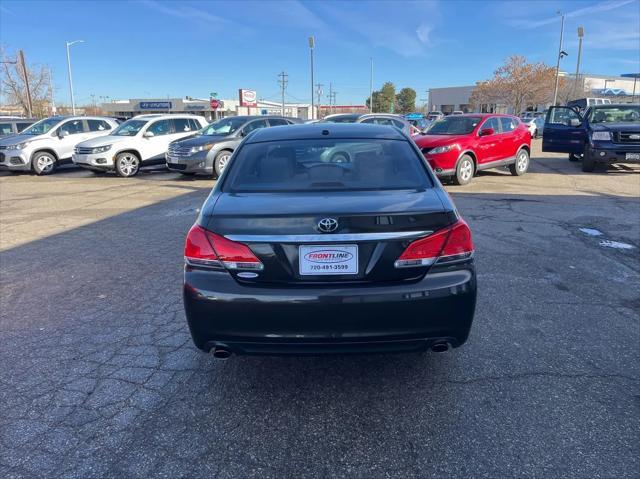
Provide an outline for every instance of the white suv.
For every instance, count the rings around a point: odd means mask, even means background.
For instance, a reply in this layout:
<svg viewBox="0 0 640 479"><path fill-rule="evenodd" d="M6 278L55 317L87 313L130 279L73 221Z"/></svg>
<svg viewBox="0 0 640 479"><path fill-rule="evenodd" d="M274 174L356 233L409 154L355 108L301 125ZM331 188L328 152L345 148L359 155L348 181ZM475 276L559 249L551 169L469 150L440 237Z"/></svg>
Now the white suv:
<svg viewBox="0 0 640 479"><path fill-rule="evenodd" d="M82 167L95 171L104 171L115 170L119 176L128 177L136 175L141 167L165 163L165 154L171 142L193 135L207 124L203 117L192 115L150 114L137 116L123 123L109 135L79 143L74 150L73 162Z"/></svg>
<svg viewBox="0 0 640 479"><path fill-rule="evenodd" d="M72 117L54 116L35 123L17 135L0 140L0 169L15 171L26 171L33 170L38 176L53 173L57 167L66 163L70 165L74 146L80 142L89 139L105 135L118 126L117 121L111 118L97 117Z"/></svg>

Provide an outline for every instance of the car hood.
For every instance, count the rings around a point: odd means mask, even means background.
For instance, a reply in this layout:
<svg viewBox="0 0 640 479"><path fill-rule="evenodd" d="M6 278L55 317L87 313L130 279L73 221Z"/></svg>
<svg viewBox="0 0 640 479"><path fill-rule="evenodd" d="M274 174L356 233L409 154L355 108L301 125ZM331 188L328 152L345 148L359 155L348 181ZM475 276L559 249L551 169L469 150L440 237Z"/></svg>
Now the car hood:
<svg viewBox="0 0 640 479"><path fill-rule="evenodd" d="M77 146L88 147L96 147L117 144L136 139L136 136L120 136L106 135L86 140L78 144Z"/></svg>
<svg viewBox="0 0 640 479"><path fill-rule="evenodd" d="M194 135L173 142L174 145L177 144L184 147L193 147L208 144L218 143L233 138L230 136L224 136L202 135Z"/></svg>
<svg viewBox="0 0 640 479"><path fill-rule="evenodd" d="M442 146L452 144L460 141L466 138L468 135L430 135L426 134L413 139L420 148Z"/></svg>
<svg viewBox="0 0 640 479"><path fill-rule="evenodd" d="M22 143L26 141L37 141L45 139L42 135L30 135L14 134L0 139L0 145L12 145Z"/></svg>
<svg viewBox="0 0 640 479"><path fill-rule="evenodd" d="M640 122L611 122L613 123L599 124L590 124L591 129L594 131L627 131L631 129L634 130L640 130Z"/></svg>

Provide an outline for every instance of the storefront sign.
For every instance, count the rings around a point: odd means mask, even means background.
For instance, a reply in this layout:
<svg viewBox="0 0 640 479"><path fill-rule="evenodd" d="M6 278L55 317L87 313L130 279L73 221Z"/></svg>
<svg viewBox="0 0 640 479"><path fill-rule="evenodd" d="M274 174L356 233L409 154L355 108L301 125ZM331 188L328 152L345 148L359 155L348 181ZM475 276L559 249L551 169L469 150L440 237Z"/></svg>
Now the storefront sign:
<svg viewBox="0 0 640 479"><path fill-rule="evenodd" d="M240 106L247 107L257 107L257 95L255 90L240 89L239 92Z"/></svg>
<svg viewBox="0 0 640 479"><path fill-rule="evenodd" d="M172 107L172 102L168 101L166 102L139 102L139 110L170 110Z"/></svg>

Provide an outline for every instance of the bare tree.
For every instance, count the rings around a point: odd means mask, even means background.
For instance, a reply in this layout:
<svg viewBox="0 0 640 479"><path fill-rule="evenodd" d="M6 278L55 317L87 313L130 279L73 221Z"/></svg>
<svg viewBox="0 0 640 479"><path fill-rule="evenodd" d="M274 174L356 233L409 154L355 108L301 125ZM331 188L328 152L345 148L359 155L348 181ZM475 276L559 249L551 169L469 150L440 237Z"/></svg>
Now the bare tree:
<svg viewBox="0 0 640 479"><path fill-rule="evenodd" d="M505 105L511 107L516 115L527 107L549 102L552 96L555 78L555 69L542 63L528 63L525 57L515 55L508 58L505 63L497 69L491 79L479 83L472 94L471 103L475 106L489 103Z"/></svg>
<svg viewBox="0 0 640 479"><path fill-rule="evenodd" d="M3 59L2 68L2 77L0 83L0 87L6 102L10 104L22 107L25 113L28 112L28 103L27 94L25 86L25 75L19 62L17 55L5 55L3 50L0 53ZM49 71L44 65L26 65L26 76L31 94L33 109L32 114L37 117L43 117L49 115L51 94L50 77Z"/></svg>

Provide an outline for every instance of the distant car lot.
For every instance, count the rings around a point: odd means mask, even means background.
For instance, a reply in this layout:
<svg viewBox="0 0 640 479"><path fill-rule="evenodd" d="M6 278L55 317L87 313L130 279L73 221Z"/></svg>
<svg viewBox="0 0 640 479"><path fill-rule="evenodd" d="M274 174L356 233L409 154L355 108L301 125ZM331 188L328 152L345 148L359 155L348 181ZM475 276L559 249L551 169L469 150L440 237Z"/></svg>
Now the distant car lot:
<svg viewBox="0 0 640 479"><path fill-rule="evenodd" d="M340 356L328 358L237 358L221 363L197 351L191 342L181 305L182 242L214 180L186 178L163 170L142 172L134 178L96 177L86 170L61 170L53 176L0 173L0 339L0 476L5 477L149 477L153 476L290 477L322 473L327 476L482 477L543 476L600 477L635 477L639 469L637 408L640 334L637 324L640 282L640 166L618 165L604 173L587 174L563 155L540 154L540 141L534 141L529 174L513 179L508 171L484 170L468 187L446 186L474 233L480 290L476 317L469 340L462 349L439 356Z"/></svg>

